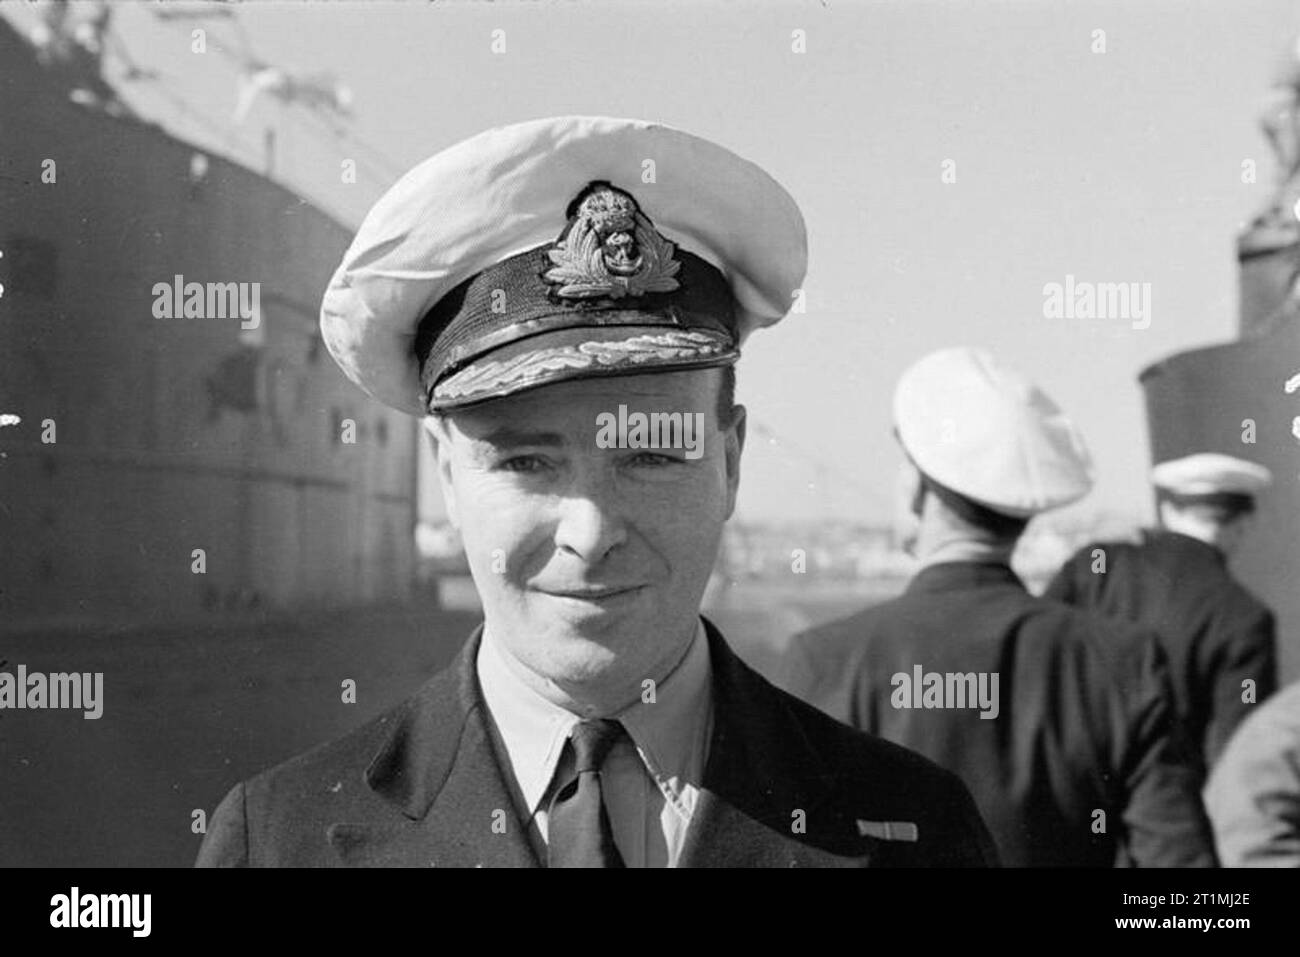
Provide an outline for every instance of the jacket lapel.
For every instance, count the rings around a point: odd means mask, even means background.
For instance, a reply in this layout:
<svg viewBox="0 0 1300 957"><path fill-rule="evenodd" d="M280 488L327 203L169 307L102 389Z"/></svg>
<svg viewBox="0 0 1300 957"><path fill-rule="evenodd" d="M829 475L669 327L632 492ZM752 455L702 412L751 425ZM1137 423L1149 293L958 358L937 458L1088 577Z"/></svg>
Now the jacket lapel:
<svg viewBox="0 0 1300 957"><path fill-rule="evenodd" d="M385 821L339 822L328 828L327 838L345 864L355 866L539 867L498 762L474 668L481 628L470 637L455 663L432 679L396 716L395 725L364 774L369 787L398 812Z"/></svg>
<svg viewBox="0 0 1300 957"><path fill-rule="evenodd" d="M821 761L783 697L735 656L712 624L706 620L714 680L713 732L700 796L691 822L679 865L683 867L860 867L869 864L868 843L855 835L855 821L846 820L834 800L835 771Z"/></svg>
<svg viewBox="0 0 1300 957"><path fill-rule="evenodd" d="M379 820L334 823L327 831L328 840L345 865L363 867L540 867L519 815L494 748L474 667L481 631L473 633L454 665L435 677L394 716L394 725L365 772L366 782L394 812ZM706 620L713 674L714 714L709 756L699 798L679 864L684 867L860 867L869 864L871 841L858 837L834 799L836 773L818 756L784 698L733 654L715 628Z"/></svg>

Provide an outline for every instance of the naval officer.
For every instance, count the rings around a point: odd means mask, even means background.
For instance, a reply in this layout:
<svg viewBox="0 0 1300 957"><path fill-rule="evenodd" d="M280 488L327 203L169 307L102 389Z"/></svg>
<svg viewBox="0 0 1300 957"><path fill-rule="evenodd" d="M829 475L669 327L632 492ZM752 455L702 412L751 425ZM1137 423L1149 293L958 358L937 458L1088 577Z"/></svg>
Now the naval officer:
<svg viewBox="0 0 1300 957"><path fill-rule="evenodd" d="M895 432L908 461L917 573L902 596L794 638L787 654L785 685L834 717L914 749L959 774L971 789L1007 866L1207 865L1214 863L1211 841L1192 775L1175 734L1166 667L1154 638L1047 599L1033 598L1010 567L1011 554L1030 517L1081 498L1091 488L1090 456L1072 423L1043 391L981 349L953 348L929 354L906 371L895 388Z"/></svg>
<svg viewBox="0 0 1300 957"><path fill-rule="evenodd" d="M809 866L983 865L996 862L989 836L960 780L918 755L846 727L773 687L743 664L698 609L738 487L746 410L733 403L733 364L748 333L783 318L805 275L803 218L792 198L759 167L710 142L665 126L608 118L562 117L491 130L432 157L402 178L368 215L325 294L321 320L324 342L345 372L376 399L424 419L450 518L460 531L485 616L455 663L409 701L348 735L237 785L218 807L199 856L200 865ZM634 416L698 416L703 425L699 455L630 434L599 442L598 425L622 407Z"/></svg>
<svg viewBox="0 0 1300 957"><path fill-rule="evenodd" d="M1203 452L1160 463L1150 473L1157 500L1159 527L1143 531L1138 541L1090 542L1069 559L1048 586L1048 593L1062 601L1143 625L1158 635L1169 660L1176 705L1205 768L1211 768L1239 722L1277 687L1275 619L1271 611L1234 578L1227 564L1251 529L1256 498L1271 482L1271 472L1259 464L1231 456Z"/></svg>

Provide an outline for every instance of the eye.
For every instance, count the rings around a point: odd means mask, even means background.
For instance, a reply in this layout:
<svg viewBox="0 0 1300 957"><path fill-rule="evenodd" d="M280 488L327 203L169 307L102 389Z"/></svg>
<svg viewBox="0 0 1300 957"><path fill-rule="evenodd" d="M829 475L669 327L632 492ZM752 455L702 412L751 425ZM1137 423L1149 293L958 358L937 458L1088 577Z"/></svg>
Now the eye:
<svg viewBox="0 0 1300 957"><path fill-rule="evenodd" d="M672 456L653 452L641 452L631 457L630 461L633 466L656 468L681 464L680 460Z"/></svg>
<svg viewBox="0 0 1300 957"><path fill-rule="evenodd" d="M550 464L541 456L533 454L526 454L511 457L498 464L497 469L503 471L528 474L542 471Z"/></svg>

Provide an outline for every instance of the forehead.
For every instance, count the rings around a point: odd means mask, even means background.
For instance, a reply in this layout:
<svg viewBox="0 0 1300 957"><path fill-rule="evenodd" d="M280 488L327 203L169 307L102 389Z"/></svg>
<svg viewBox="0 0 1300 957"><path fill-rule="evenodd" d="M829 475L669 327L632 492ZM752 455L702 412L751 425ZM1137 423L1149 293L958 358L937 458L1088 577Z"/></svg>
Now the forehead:
<svg viewBox="0 0 1300 957"><path fill-rule="evenodd" d="M710 368L643 375L603 377L567 381L545 386L449 413L447 418L457 431L471 437L482 437L506 423L513 427L545 424L553 428L596 428L596 415L607 412L617 414L621 405L629 411L704 413L711 422L722 370Z"/></svg>

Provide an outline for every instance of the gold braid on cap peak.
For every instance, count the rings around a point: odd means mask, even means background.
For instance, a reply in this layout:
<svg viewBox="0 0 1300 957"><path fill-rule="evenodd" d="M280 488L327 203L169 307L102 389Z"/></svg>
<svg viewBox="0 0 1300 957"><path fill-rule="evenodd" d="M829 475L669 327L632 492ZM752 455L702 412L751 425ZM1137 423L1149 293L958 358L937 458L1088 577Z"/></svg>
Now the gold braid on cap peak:
<svg viewBox="0 0 1300 957"><path fill-rule="evenodd" d="M491 360L474 364L438 384L434 391L434 398L448 400L471 394L496 390L509 385L526 384L558 369L586 369L598 366L617 368L676 359L702 359L732 350L732 343L723 335L709 331L673 330L665 333L641 335L627 340L603 342L597 341L555 347L526 353L507 360Z"/></svg>

